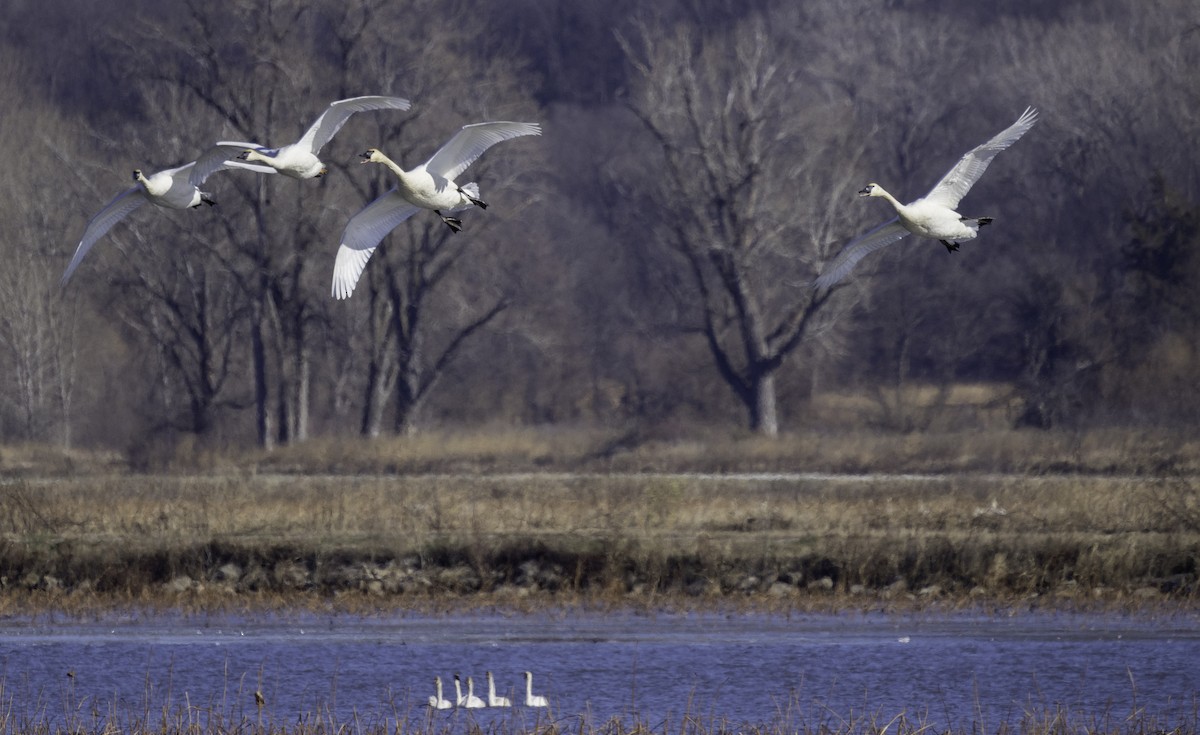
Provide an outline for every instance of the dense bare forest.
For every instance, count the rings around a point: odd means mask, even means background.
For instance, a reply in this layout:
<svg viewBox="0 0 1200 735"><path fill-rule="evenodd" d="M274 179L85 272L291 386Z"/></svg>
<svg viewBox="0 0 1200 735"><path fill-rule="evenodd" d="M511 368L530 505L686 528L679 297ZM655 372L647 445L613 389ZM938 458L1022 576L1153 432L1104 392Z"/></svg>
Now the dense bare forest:
<svg viewBox="0 0 1200 735"><path fill-rule="evenodd" d="M972 384L1014 427L1194 426L1199 397L1200 277L1200 6L1191 0L963 4L934 0L584 2L415 0L268 0L125 2L7 0L0 9L3 180L0 290L0 440L118 448L191 437L214 446L293 443L317 436L372 436L462 425L631 425L673 432L701 425L775 433L831 420L813 408L822 397L853 394L868 401L870 422L893 431L952 426L954 388ZM434 217L413 217L385 239L348 302L329 297L338 238L349 217L391 185L382 167L357 165L357 153L373 145L408 166L423 160L461 125L485 120L538 120L546 133L497 146L468 171L491 206L463 213L464 231L455 235ZM322 152L330 175L305 181L224 170L205 184L219 206L179 211L143 206L99 241L65 289L58 282L90 217L130 183L131 169L158 170L193 160L217 140L294 141L332 100L375 93L409 98L412 110L359 113ZM910 200L926 192L963 153L1007 126L1030 104L1040 111L1039 125L996 161L961 206L965 214L995 217L993 225L955 254L915 237L874 255L828 296L805 287L846 242L891 216L884 203L854 196L870 180Z"/></svg>

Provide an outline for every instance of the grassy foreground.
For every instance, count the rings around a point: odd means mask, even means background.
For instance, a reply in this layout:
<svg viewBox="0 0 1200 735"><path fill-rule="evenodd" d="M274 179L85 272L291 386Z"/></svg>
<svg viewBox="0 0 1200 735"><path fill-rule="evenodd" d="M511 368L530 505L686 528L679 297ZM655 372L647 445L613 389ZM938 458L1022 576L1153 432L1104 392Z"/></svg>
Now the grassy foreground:
<svg viewBox="0 0 1200 735"><path fill-rule="evenodd" d="M545 716L515 717L481 724L467 717L394 713L393 717L356 716L344 722L320 713L279 723L268 718L209 711L202 708L187 707L157 712L69 715L61 725L12 718L0 711L0 735L44 735L55 732L76 735L226 735L231 732L246 735L453 735L661 735L890 735L920 735L933 732L949 735L1179 735L1197 734L1199 718L1194 714L1181 721L1164 719L1136 710L1124 715L1077 716L1064 709L1025 713L1018 721L988 727L987 723L975 722L942 729L903 713L887 718L878 713L837 715L828 711L813 719L803 719L783 711L772 720L759 723L733 722L710 716L683 715L678 721L650 723L618 717L595 723L584 716L553 720Z"/></svg>
<svg viewBox="0 0 1200 735"><path fill-rule="evenodd" d="M775 441L718 439L658 444L618 434L511 432L344 444L315 442L267 454L220 454L181 450L157 473L134 473L120 458L54 453L39 447L0 450L0 567L0 613L32 606L67 609L134 602L189 607L330 605L351 610L472 604L523 607L578 603L621 606L728 605L773 609L999 604L1060 607L1190 605L1197 599L1200 511L1195 441L1168 436L1023 434L794 436ZM813 472L897 474L809 475Z"/></svg>

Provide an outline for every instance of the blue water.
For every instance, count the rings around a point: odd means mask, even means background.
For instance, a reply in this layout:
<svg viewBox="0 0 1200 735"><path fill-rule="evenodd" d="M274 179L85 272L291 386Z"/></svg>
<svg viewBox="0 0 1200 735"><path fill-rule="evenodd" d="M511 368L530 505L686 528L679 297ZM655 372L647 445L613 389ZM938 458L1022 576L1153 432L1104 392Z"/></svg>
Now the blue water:
<svg viewBox="0 0 1200 735"><path fill-rule="evenodd" d="M500 691L518 701L523 694L522 671L534 672L534 691L550 698L550 712L523 709L438 712L433 717L487 723L499 717L526 723L548 718L572 721L582 714L597 724L617 715L656 725L678 722L684 714L739 723L839 721L839 717L873 713L885 722L897 714L950 727L978 724L990 730L1027 712L1064 707L1079 718L1124 718L1135 707L1165 720L1195 719L1200 693L1200 621L1192 617L1164 619L1036 614L997 618L977 616L899 617L880 615L611 615L566 612L558 615L364 618L308 615L270 618L131 616L94 621L0 620L3 701L14 715L57 722L72 714L118 713L127 718L147 712L217 712L227 719L257 719L254 690L264 693L263 721L286 725L302 717L424 720L435 674L441 676L452 699L454 673L475 678L477 695L486 696L485 671L493 671Z"/></svg>

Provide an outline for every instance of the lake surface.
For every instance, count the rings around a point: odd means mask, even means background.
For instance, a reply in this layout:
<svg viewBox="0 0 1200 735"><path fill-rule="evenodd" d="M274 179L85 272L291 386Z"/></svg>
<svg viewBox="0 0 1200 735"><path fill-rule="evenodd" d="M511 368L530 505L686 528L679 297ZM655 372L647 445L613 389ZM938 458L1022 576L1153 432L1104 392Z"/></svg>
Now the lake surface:
<svg viewBox="0 0 1200 735"><path fill-rule="evenodd" d="M1194 718L1200 698L1200 622L1194 616L1159 619L1081 615L1024 614L1013 617L846 615L603 615L571 612L552 615L364 618L341 616L234 617L125 616L85 622L50 619L0 621L3 702L14 714L55 722L73 712L215 711L235 719L257 717L254 690L264 693L263 719L287 725L303 715L424 720L435 674L441 676L452 699L454 673L474 677L477 693L486 696L485 671L494 672L498 689L516 700L523 694L522 671L534 672L534 691L550 698L550 712L523 709L438 712L433 717L489 723L500 717L530 724L540 717L571 721L583 714L596 724L615 716L674 726L684 714L739 723L839 721L848 715L877 714L885 722L897 714L950 727L979 723L990 730L1025 713L1064 707L1077 716L1123 718L1137 707L1165 720Z"/></svg>

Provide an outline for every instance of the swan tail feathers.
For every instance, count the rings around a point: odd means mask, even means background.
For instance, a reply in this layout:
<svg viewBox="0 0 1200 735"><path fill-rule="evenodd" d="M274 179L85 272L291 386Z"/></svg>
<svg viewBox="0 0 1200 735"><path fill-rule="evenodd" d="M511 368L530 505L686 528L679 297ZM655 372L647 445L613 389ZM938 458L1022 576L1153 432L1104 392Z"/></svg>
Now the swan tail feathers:
<svg viewBox="0 0 1200 735"><path fill-rule="evenodd" d="M477 182L470 182L458 188L459 190L473 205L483 209L487 209L487 204L481 199L479 187Z"/></svg>

